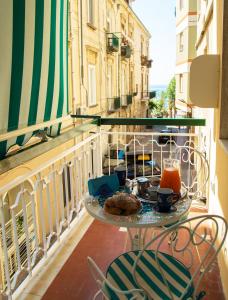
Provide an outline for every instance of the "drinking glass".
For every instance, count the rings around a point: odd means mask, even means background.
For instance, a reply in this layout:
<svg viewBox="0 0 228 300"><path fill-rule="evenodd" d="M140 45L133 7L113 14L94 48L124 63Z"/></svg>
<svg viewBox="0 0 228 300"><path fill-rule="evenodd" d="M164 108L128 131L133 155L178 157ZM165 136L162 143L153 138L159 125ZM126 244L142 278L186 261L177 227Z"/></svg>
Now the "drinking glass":
<svg viewBox="0 0 228 300"><path fill-rule="evenodd" d="M164 159L163 162L163 171L160 183L160 187L163 188L168 188L172 189L174 193L179 194L180 192L181 187L180 168L180 160L176 159L172 159L168 158L170 159Z"/></svg>

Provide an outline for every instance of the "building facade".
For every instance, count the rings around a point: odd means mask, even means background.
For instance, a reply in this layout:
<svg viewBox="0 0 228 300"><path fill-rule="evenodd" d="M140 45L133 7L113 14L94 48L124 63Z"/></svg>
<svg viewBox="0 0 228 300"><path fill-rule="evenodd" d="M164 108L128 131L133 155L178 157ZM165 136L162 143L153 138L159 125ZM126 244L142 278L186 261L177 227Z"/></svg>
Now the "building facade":
<svg viewBox="0 0 228 300"><path fill-rule="evenodd" d="M71 2L71 11L70 16L72 33L70 42L72 51L72 83L73 105L74 113L84 115L94 115L124 117L141 117L146 116L146 100L148 100L149 72L151 65L151 60L149 60L149 44L150 34L143 24L134 13L128 1L94 0L82 2L76 0Z"/></svg>
<svg viewBox="0 0 228 300"><path fill-rule="evenodd" d="M227 198L228 192L227 183L228 161L227 140L228 136L227 125L227 80L228 46L227 42L228 32L228 6L227 1L213 0L200 0L196 1L176 1L179 3L187 2L192 3L193 7L194 15L197 7L197 13L196 17L197 23L189 40L182 46L191 49L193 54L190 58L191 62L190 71L188 77L189 84L184 84L184 91L187 102L190 100L192 105L192 116L195 118L206 118L206 127L199 132L197 132L203 142L203 147L209 161L210 167L210 179L208 189L208 207L209 213L215 213L224 216L228 221L228 213ZM227 239L219 257L219 265L223 283L223 287L226 297L228 297L227 281L228 279L228 263L227 252L228 242ZM177 98L181 96L178 91L178 80L180 81L177 74Z"/></svg>
<svg viewBox="0 0 228 300"><path fill-rule="evenodd" d="M195 44L197 31L197 0L184 1L186 0L177 0L176 3L176 68L175 72L176 82L176 96L175 103L177 111L177 115L182 116L191 115L191 102L189 96L189 75L191 62L195 58L196 54Z"/></svg>
<svg viewBox="0 0 228 300"><path fill-rule="evenodd" d="M24 63L19 65L25 69L21 73L22 81L29 92L29 84L35 80L35 75L30 76L24 71L29 71L33 65L29 60L32 55L34 46L36 54L40 52L46 60L36 57L33 69L34 73L38 70L43 76L40 84L31 90L41 93L39 89L46 77L50 77L53 81L48 90L56 100L51 107L50 102L46 100L46 108L40 108L40 115L45 111L54 116L53 105L58 117L47 120L51 130L61 121L61 134L55 140L48 136L48 143L34 146L36 142L46 139L43 129L48 123L40 124L31 123L33 134L28 126L18 127L15 133L11 128L10 133L1 130L0 139L0 146L1 158L5 158L0 164L0 189L6 184L10 184L14 178L20 177L44 164L51 159L63 154L67 150L76 146L91 134L89 128L75 131L75 127L87 122L71 118L68 114L87 115L97 115L109 117L145 117L147 110L149 78L149 72L152 62L149 58L149 44L150 34L131 8L131 1L93 0L84 1L74 0L60 0L51 2L46 1L44 7L37 2L37 6L20 7L18 22L24 21L24 26L19 33L25 30L26 43L25 48L21 42L20 51L23 57L23 46L26 52ZM47 233L52 231L50 227L57 229L50 219L55 218L54 213L48 214L55 207L58 222L68 214L67 206L76 195L70 192L69 184L72 171L67 166L61 167L62 162L56 160L52 167L59 169L57 176L58 186L58 195L63 194L63 205L57 204L54 192L53 186L49 185L47 176L48 169L40 173L48 182L41 180L38 187L34 187L33 182L38 179L33 177L22 186L11 189L0 199L1 222L5 227L0 226L0 286L3 291L18 269L31 265L30 257L40 255L36 251L36 245L40 243L47 249L53 237L46 243L43 239L41 232ZM68 43L68 53L63 53L68 59L68 70L64 66L64 79L68 75L68 89L64 85L65 96L67 91L69 96L64 98L64 114L59 114L62 101L61 92L62 87L55 83L64 80L58 77L65 59L59 63L60 52L59 47L60 42ZM66 10L68 2L68 36L61 31L61 25L57 26L48 23L50 19L48 13L52 12L53 20L56 15L56 24L63 22L67 23L67 14L63 14L62 4ZM8 21L4 26L12 31L12 19L8 18L8 13L16 14L17 10L7 2L2 2L0 11L6 11ZM83 178L80 182L86 192L88 179L85 174L85 163L90 164L83 155L83 163L79 162L77 168ZM33 148L20 153L15 156L5 157L9 144L14 146L10 151L23 150L33 143ZM40 27L39 18L44 20L43 39L36 39L36 27ZM19 198L16 207L12 208L21 189L25 190L25 196ZM32 198L31 194L33 189L42 189L38 197ZM31 112L28 103L21 107L25 110L20 114L25 115L25 111ZM4 50L9 53L12 45L7 40ZM7 244L3 251L2 238L3 234ZM22 100L27 101L22 84ZM41 11L40 17L31 14L37 10ZM7 93L3 90L1 96L5 102ZM4 64L5 59L0 61L1 67L8 71ZM4 114L2 108L7 107L7 103L2 104L0 116ZM4 80L10 81L3 71L1 75ZM39 136L31 137L36 130L40 130ZM16 119L16 106L14 102L14 115L11 119ZM17 141L21 139L22 134L24 142L17 146ZM49 45L53 52L44 51ZM77 180L76 172L70 180ZM0 40L6 38L0 31ZM3 257L9 261L7 268ZM82 192L78 192L77 198L81 198ZM54 27L57 34L51 33ZM125 126L116 129L126 130ZM1 118L1 125L6 126ZM6 18L1 15L2 22ZM98 147L91 151L98 151ZM38 215L34 220L34 213ZM8 143L9 136L12 142ZM39 210L43 213L38 216ZM23 136L30 135L28 139ZM60 210L64 213L61 217ZM41 62L39 70L39 58ZM35 30L34 35L31 28ZM18 76L16 82L20 81ZM105 139L103 143L105 149ZM34 207L34 198L36 202Z"/></svg>

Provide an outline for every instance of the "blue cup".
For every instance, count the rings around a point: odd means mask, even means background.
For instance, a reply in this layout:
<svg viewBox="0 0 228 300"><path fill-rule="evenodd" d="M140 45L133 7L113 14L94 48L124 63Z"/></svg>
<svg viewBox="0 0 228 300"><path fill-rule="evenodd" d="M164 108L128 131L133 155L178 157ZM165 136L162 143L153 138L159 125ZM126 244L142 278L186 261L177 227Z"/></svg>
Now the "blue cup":
<svg viewBox="0 0 228 300"><path fill-rule="evenodd" d="M176 194L174 194L173 190L168 188L159 188L157 191L157 205L159 212L169 212L173 203L173 200Z"/></svg>

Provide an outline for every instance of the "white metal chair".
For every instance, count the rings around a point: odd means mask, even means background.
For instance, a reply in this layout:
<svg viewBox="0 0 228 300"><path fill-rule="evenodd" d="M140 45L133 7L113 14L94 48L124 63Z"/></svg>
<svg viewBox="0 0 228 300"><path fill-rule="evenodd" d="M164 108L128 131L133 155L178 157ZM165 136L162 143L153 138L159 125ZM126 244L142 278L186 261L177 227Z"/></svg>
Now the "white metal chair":
<svg viewBox="0 0 228 300"><path fill-rule="evenodd" d="M181 222L163 231L146 244L142 251L131 251L123 254L116 258L108 267L105 277L92 259L88 258L90 268L100 290L94 295L94 300L101 293L105 299L113 300L117 299L146 300L152 299L169 300L175 300L180 299L184 300L197 299L201 299L206 293L201 287L202 280L206 272L211 271L218 253L221 249L227 235L227 223L225 219L216 215L202 215ZM170 253L164 252L164 248L170 236L173 232L179 232L176 240L171 243ZM199 263L194 260L197 256L195 249L196 246L202 249L201 256L201 262ZM183 261L183 258L188 256L188 261ZM205 271L201 272L202 263Z"/></svg>
<svg viewBox="0 0 228 300"><path fill-rule="evenodd" d="M206 189L209 178L209 164L207 159L204 153L195 148L188 146L178 146L175 151L172 155L173 156L181 161L182 179L182 188L186 190L189 196L191 196L193 200L200 200L206 196Z"/></svg>

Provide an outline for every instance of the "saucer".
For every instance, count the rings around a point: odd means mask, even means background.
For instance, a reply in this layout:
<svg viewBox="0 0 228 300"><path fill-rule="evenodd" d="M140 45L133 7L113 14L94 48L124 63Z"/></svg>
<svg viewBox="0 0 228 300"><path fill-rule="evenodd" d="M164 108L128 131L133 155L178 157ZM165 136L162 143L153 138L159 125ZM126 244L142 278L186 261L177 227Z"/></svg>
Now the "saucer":
<svg viewBox="0 0 228 300"><path fill-rule="evenodd" d="M177 208L176 207L172 205L168 211L161 211L160 212L159 207L160 206L156 205L152 208L157 212L164 213L171 213L177 211Z"/></svg>

